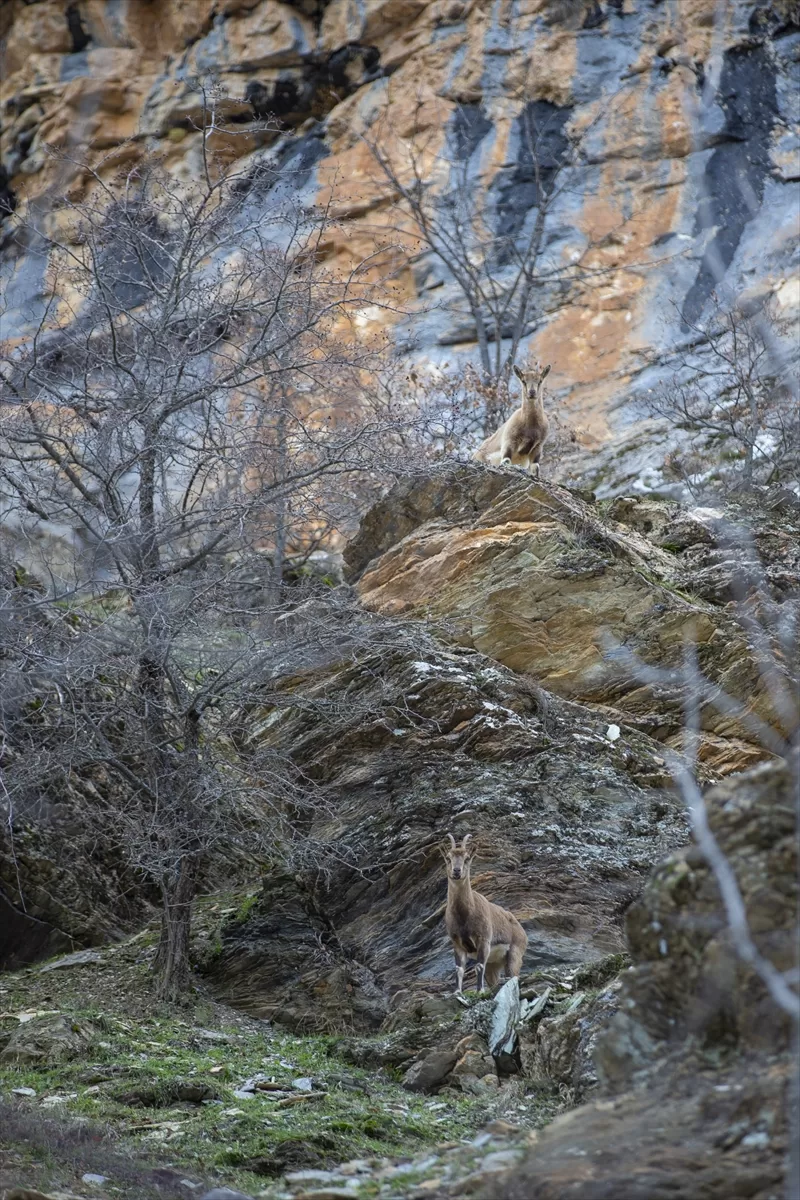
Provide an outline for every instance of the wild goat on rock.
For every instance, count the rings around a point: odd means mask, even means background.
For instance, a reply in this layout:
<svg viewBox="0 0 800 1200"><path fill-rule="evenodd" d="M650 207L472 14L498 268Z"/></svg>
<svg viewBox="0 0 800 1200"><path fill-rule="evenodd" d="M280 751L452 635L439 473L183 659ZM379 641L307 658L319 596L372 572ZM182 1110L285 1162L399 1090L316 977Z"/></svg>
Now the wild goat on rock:
<svg viewBox="0 0 800 1200"><path fill-rule="evenodd" d="M468 846L472 836L467 833L459 846L452 834L448 834L450 846L442 849L447 864L448 894L445 916L447 930L453 945L457 974L457 993L463 992L463 981L468 955L476 958L478 991L495 986L504 967L507 978L518 976L528 939L520 922L507 910L491 902L471 889L470 868L475 851Z"/></svg>
<svg viewBox="0 0 800 1200"><path fill-rule="evenodd" d="M549 429L549 422L544 410L544 381L550 370L550 364L543 368L538 364L533 368L524 371L515 365L514 371L520 381L522 389L521 405L496 432L486 439L473 455L473 459L495 466L509 463L526 468L537 477L543 448Z"/></svg>

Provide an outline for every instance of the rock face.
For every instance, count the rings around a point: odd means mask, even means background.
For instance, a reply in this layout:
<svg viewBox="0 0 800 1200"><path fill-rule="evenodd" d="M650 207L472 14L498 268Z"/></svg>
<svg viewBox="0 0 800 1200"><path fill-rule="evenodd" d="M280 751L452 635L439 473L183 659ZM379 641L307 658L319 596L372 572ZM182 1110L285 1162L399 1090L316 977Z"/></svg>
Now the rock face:
<svg viewBox="0 0 800 1200"><path fill-rule="evenodd" d="M617 1098L598 1100L559 1118L537 1136L521 1167L492 1184L492 1200L558 1200L565 1195L581 1200L610 1197L628 1200L662 1197L725 1199L730 1196L765 1197L781 1194L787 1139L785 1096L794 1065L788 1055L789 1023L756 975L735 954L713 877L699 853L690 848L669 858L652 875L640 899L630 908L625 925L634 965L620 977L619 1009L597 1036L593 1055L603 1090ZM722 784L707 794L708 821L736 875L756 946L780 971L791 971L798 962L796 782L785 765L769 764Z"/></svg>
<svg viewBox="0 0 800 1200"><path fill-rule="evenodd" d="M686 836L680 804L667 793L660 746L635 729L614 744L605 737L608 721L580 705L549 696L491 660L468 649L444 649L419 632L398 628L393 648L292 679L288 705L250 714L250 746L287 756L320 787L320 804L310 819L309 836L332 852L321 870L267 874L260 898L244 919L223 929L222 948L209 967L225 998L251 1012L296 1026L377 1028L386 1016L391 995L409 987L437 992L454 988L454 962L439 910L447 893L438 845L446 831L472 832L481 849L472 874L475 888L517 913L530 937L524 971L548 963L582 963L622 949L622 914L653 864Z"/></svg>
<svg viewBox="0 0 800 1200"><path fill-rule="evenodd" d="M100 943L117 937L143 919L149 908L141 887L118 854L111 853L88 827L84 817L85 807L96 803L96 785L103 786L102 780L74 777L69 783L53 788L51 794L30 799L30 807L16 805L12 819L5 820L0 841L0 968L9 969L71 949Z"/></svg>
<svg viewBox="0 0 800 1200"><path fill-rule="evenodd" d="M706 862L693 846L668 858L651 876L641 897L631 906L626 917L627 941L636 966L622 977L622 1013L614 1019L614 1028L600 1048L606 1074L612 1076L616 1029L627 1031L630 1022L639 1023L651 1038L666 1043L687 1035L709 1044L726 1040L745 1049L774 1052L788 1045L789 1024L752 970L741 963L720 906L718 888ZM706 802L711 828L734 869L757 949L780 971L792 971L798 957L794 915L798 888L795 797L796 785L787 766L770 764L725 782L708 792Z"/></svg>
<svg viewBox="0 0 800 1200"><path fill-rule="evenodd" d="M703 253L710 248L730 295L773 296L781 316L798 318L800 299L791 259L798 184L797 24L791 0L758 6L747 0L725 5L717 97L699 125L693 116L699 82L713 74L716 0L699 0L673 7L636 0L530 0L515 9L459 0L300 0L293 4L270 0L162 0L155 6L132 0L109 5L99 0L9 0L0 16L1 213L35 203L45 232L67 232L58 197L82 195L90 182L75 162L86 156L105 182L155 150L176 180L189 184L199 165L198 97L192 81L210 71L219 81L224 98L210 147L247 172L269 157L284 164L289 193L329 201L344 227L330 239L330 260L346 268L386 236L408 247L396 284L409 312L394 328L396 343L414 362L461 360L475 353L475 328L453 304L457 290L449 273L410 238L394 190L380 175L362 138L388 125L390 139L416 150L425 182L441 188L449 175L439 155L456 159L470 184L489 196L490 226L498 239L525 226L537 197L526 133L531 120L546 120L557 141L567 133L585 140L584 161L553 210L547 253L555 266L580 260L591 274L565 307L563 287L543 284L530 340L534 352L553 364L552 386L585 447L611 441L626 452L625 462L598 461L595 473L609 494L640 476L656 487L669 436L643 446L636 428L642 397L676 369L676 354L686 349L699 366L705 360L702 339L690 345L686 325L703 321L716 280ZM21 335L42 312L46 259L30 241L11 242L2 251L7 279L6 337Z"/></svg>
<svg viewBox="0 0 800 1200"><path fill-rule="evenodd" d="M397 1000L414 1008L421 991L452 987L452 955L440 918L446 887L437 845L446 832L474 834L480 846L475 887L517 913L531 938L522 974L553 964L582 964L625 950L620 919L652 866L685 837L684 817L670 790L661 743L680 745L682 717L677 691L643 687L606 659L606 638L615 636L647 663L678 665L686 637L698 636L703 670L757 714L776 720L743 637L726 607L683 592L693 547L715 541L701 519L650 503L650 519L622 524L567 489L503 471L458 467L408 479L369 512L344 558L365 605L388 623L381 648L360 654L349 642L346 658L292 677L272 706L247 713L242 753L286 758L320 789L306 820L318 868L269 872L255 907L223 931L221 949L208 967L226 999L255 1013L301 1028L349 1025L364 1031L393 1023ZM586 1048L618 1002L562 1007L544 1014L553 1037L526 1051L541 1076L585 1092L595 1079ZM703 711L702 769L707 780L741 769L766 756L739 721ZM438 640L411 618L424 615L437 623Z"/></svg>
<svg viewBox="0 0 800 1200"><path fill-rule="evenodd" d="M698 574L696 547L707 551L714 534L701 521L668 514L670 506L651 503L648 519L634 501L618 502L605 514L570 490L513 473L462 467L404 481L370 512L344 558L366 608L388 615L423 616L445 620L455 637L561 696L602 707L611 722L624 722L674 746L684 722L677 693L642 685L609 653L616 643L647 664L679 668L687 637L697 641L700 664L707 676L768 721L776 719L742 635L723 607L691 593ZM764 755L730 719L704 710L702 759L710 771L741 770ZM730 554L727 564L716 562L716 588L725 592L721 576L730 580L736 557ZM800 540L789 528L786 534L794 560ZM615 511L628 518L625 524L613 519Z"/></svg>

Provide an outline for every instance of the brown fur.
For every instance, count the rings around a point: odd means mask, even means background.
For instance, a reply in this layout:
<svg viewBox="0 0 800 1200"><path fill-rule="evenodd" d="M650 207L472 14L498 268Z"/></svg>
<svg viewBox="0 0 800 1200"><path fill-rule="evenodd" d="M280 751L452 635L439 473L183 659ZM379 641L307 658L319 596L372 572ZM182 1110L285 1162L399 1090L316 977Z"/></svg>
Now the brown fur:
<svg viewBox="0 0 800 1200"><path fill-rule="evenodd" d="M443 851L447 863L448 895L445 917L447 931L453 944L457 973L457 992L461 994L467 957L476 958L478 990L496 986L503 968L508 979L519 975L528 937L519 921L507 910L491 902L471 888L470 869L474 851L468 848L469 834L458 845L449 833L450 847Z"/></svg>
<svg viewBox="0 0 800 1200"><path fill-rule="evenodd" d="M543 368L538 364L534 369L522 370L515 365L514 371L521 383L522 389L521 405L494 434L484 441L473 456L474 460L495 465L504 465L508 463L526 468L538 478L540 460L549 429L549 422L543 408L544 380L551 369L549 365Z"/></svg>

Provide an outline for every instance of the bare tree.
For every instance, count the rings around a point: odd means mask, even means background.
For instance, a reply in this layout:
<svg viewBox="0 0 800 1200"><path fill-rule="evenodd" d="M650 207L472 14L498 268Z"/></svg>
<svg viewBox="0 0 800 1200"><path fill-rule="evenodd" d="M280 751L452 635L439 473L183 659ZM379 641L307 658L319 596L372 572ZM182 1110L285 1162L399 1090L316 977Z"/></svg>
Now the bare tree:
<svg viewBox="0 0 800 1200"><path fill-rule="evenodd" d="M592 252L613 242L614 230L572 248L572 255L564 255L563 235L558 232L558 208L572 191L580 191L586 160L586 142L592 126L577 133L570 128L571 109L543 101L527 103L514 123L517 163L487 186L476 164L480 144L490 125L477 106L458 106L449 122L443 147L439 145L439 123L424 118L424 100L418 100L415 139L401 138L384 117L364 139L384 180L398 199L402 220L395 229L418 247L418 274L425 263L438 273L435 283L452 285L455 295L440 302L462 326L452 341L475 341L486 393L482 434L489 435L514 407L509 395L509 379L522 342L546 313L575 300L576 290L619 268L600 261Z"/></svg>
<svg viewBox="0 0 800 1200"><path fill-rule="evenodd" d="M774 371L775 359L770 350L783 332L769 307L750 310L732 305L726 308L715 298L715 307L703 325L689 325L694 342L677 360L675 375L648 400L648 410L691 436L688 450L671 455L670 466L695 494L735 490L749 491L758 486L797 482L800 465L800 405L783 370ZM704 359L698 359L697 349L705 349Z"/></svg>
<svg viewBox="0 0 800 1200"><path fill-rule="evenodd" d="M394 417L360 402L372 353L353 332L351 315L380 298L363 263L342 279L326 269L320 249L329 216L294 205L252 203L282 182L276 169L225 173L208 150L215 114L198 123L202 134L198 176L190 188L178 186L156 162L141 165L109 186L99 170L85 169L85 200L65 203L59 225L70 237L47 236L46 221L25 217L49 263L47 304L36 327L24 344L3 346L0 361L0 520L14 532L14 545L47 581L44 594L5 581L2 628L6 683L0 712L10 811L77 777L95 792L94 815L106 836L161 893L162 929L156 962L159 994L177 1000L186 986L192 900L209 849L263 826L265 812L274 814L260 841L285 840L292 816L314 790L284 763L263 763L255 775L230 752L230 723L252 689L270 678L279 649L274 629L286 556L352 516L353 482L389 460Z"/></svg>
<svg viewBox="0 0 800 1200"><path fill-rule="evenodd" d="M399 430L402 416L402 447L410 465L416 462L429 468L433 464L449 458L467 460L482 442L488 412L497 411L498 397L504 411L511 403L506 381L492 382L473 364L433 367L416 366L408 370L397 360L381 373L375 395L382 410L397 412ZM550 429L547 444L548 461L557 461L575 439L575 434L558 412L551 410L548 414Z"/></svg>

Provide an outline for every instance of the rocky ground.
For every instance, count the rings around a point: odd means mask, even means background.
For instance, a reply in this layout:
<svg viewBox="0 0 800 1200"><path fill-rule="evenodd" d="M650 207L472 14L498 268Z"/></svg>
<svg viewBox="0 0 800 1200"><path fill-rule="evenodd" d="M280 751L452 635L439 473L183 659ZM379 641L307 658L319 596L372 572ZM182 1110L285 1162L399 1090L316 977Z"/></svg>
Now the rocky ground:
<svg viewBox="0 0 800 1200"><path fill-rule="evenodd" d="M778 722L731 604L737 560L712 513L630 498L600 507L576 492L502 472L450 468L403 483L367 516L346 557L350 582L296 616L342 623L341 635L254 700L230 737L253 768L277 754L301 773L314 800L301 817L308 854L289 869L272 863L249 889L202 900L192 943L198 983L181 1011L154 1011L147 978L156 934L142 897L137 933L90 924L69 942L76 953L42 964L47 944L31 943L27 966L0 976L0 1088L6 1147L0 1183L18 1200L33 1186L58 1196L200 1196L219 1186L266 1198L437 1197L717 1200L780 1200L788 1139L789 1029L778 1008L735 952L708 866L688 841L686 815L670 784L665 755L681 742L675 691L639 687L604 658L608 629L650 663L669 663L689 630L699 633L703 669L743 706L725 721L704 707L701 772L712 829L735 871L757 945L781 971L796 965L796 819L790 770L758 744L742 713ZM446 886L438 845L447 830L476 838L475 886L519 915L530 939L520 979L492 996L454 997L454 969L441 915ZM46 856L47 841L26 841L24 822L5 864L25 871L41 922L60 923L57 898L81 891L76 855ZM779 514L750 514L763 561L763 605L785 602L797 569L798 515L784 504ZM105 902L114 913L119 878L111 874ZM356 634L354 619L373 629L369 640Z"/></svg>
<svg viewBox="0 0 800 1200"><path fill-rule="evenodd" d="M448 1196L648 1199L655 1197L780 1200L787 1145L788 1029L761 985L735 956L707 865L691 848L669 857L652 876L625 921L633 965L617 955L577 969L554 965L522 976L522 1004L512 1004L517 1043L512 1054L496 1051L496 1015L507 986L492 1000L470 995L461 1000L411 984L374 1035L301 1036L219 1004L201 982L183 1013L153 1011L146 982L154 930L112 947L62 958L3 977L0 1070L5 1147L0 1179L9 1200L29 1196L13 1188L41 1187L53 1197L205 1195L210 1185L238 1188L268 1200ZM768 763L711 791L708 802L711 825L735 868L759 946L783 970L796 963L796 832L789 772ZM201 905L197 949L248 908L248 899L210 898Z"/></svg>
<svg viewBox="0 0 800 1200"><path fill-rule="evenodd" d="M564 1105L555 1089L533 1092L518 1078L499 1084L495 1071L491 1096L454 1086L434 1096L442 1081L423 1089L405 1086L397 1069L378 1066L384 1039L373 1039L374 1059L370 1063L366 1039L355 1048L344 1039L296 1035L218 1003L200 981L184 1011L153 1011L148 975L156 930L147 929L118 945L63 957L3 977L0 989L0 1083L3 1132L0 1189L39 1188L54 1196L199 1196L214 1185L237 1188L258 1196L348 1196L403 1195L430 1176L433 1167L455 1178L484 1169L495 1171L520 1158L522 1132L546 1121ZM197 923L198 945L248 901L246 895L205 899ZM433 1030L454 1023L453 1003L424 1017Z"/></svg>

